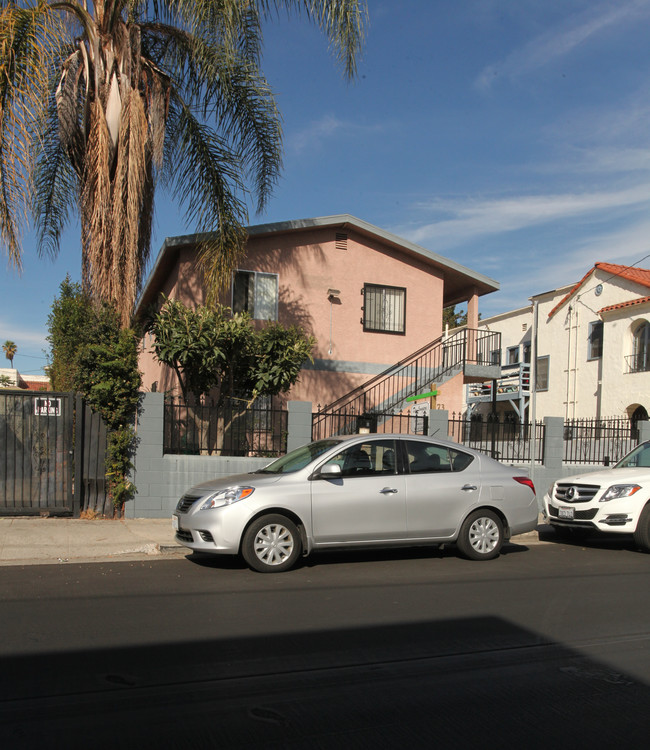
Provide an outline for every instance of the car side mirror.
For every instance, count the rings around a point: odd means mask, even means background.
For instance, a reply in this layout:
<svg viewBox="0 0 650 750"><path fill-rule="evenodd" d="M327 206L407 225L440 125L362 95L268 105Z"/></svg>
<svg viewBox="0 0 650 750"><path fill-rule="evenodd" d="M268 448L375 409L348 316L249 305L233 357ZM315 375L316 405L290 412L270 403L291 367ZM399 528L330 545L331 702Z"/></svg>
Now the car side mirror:
<svg viewBox="0 0 650 750"><path fill-rule="evenodd" d="M318 477L329 479L336 478L340 478L342 474L342 470L340 465L336 463L325 463L320 469L318 473Z"/></svg>

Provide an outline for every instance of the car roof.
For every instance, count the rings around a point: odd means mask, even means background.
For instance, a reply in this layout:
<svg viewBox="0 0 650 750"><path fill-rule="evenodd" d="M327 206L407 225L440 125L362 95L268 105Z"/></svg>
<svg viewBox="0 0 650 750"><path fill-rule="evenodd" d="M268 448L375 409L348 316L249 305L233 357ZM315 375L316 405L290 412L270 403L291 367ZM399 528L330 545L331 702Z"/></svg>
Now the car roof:
<svg viewBox="0 0 650 750"><path fill-rule="evenodd" d="M323 439L336 439L345 442L361 439L365 439L371 441L385 439L410 440L441 444L445 446L459 450L475 453L476 451L449 439L441 438L434 436L415 435L399 433L356 433L351 435L333 436Z"/></svg>

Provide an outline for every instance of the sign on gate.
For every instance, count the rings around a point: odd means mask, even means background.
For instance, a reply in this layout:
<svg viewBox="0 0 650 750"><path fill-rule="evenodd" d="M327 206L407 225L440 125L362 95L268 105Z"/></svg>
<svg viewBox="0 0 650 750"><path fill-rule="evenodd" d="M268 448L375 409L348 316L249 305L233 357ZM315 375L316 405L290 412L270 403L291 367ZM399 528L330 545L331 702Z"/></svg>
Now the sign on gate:
<svg viewBox="0 0 650 750"><path fill-rule="evenodd" d="M59 417L62 413L61 398L39 397L34 398L34 412L35 416L47 416L49 417L54 416Z"/></svg>

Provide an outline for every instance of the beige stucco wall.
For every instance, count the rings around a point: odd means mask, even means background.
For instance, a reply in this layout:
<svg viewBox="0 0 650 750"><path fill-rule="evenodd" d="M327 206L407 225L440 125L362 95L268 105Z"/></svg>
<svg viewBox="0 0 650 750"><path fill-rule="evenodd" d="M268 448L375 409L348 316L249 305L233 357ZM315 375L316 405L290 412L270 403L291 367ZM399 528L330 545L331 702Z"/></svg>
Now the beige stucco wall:
<svg viewBox="0 0 650 750"><path fill-rule="evenodd" d="M371 243L364 237L349 230L346 250L336 246L334 230L328 228L250 238L245 258L238 263L238 269L277 273L279 280L279 321L284 324L297 324L317 339L313 364L304 372L288 398L325 405L442 334L443 274L421 260L378 242ZM365 283L406 288L406 335L363 331L363 287ZM191 304L203 303L202 285L195 266L193 249L188 248L182 251L163 288L165 294ZM159 390L170 390L177 387L173 373L164 373L152 356L146 339L140 362L145 390L150 390L155 381ZM340 304L329 304L328 289L338 289ZM223 295L222 303L231 305L231 294L230 290Z"/></svg>
<svg viewBox="0 0 650 750"><path fill-rule="evenodd" d="M610 312L603 315L605 323L604 330L604 355L602 369L603 388L602 403L603 415L626 414L631 415L637 406L642 405L650 414L650 372L629 373L625 357L633 355L633 335L636 328L643 322L650 322L650 304L647 304Z"/></svg>
<svg viewBox="0 0 650 750"><path fill-rule="evenodd" d="M538 357L549 356L549 389L536 393L536 417L560 416L566 419L621 416L631 413L636 405L642 405L650 411L650 373L627 374L625 357L632 354L632 332L642 319L650 321L650 305L628 307L599 315L601 309L640 298L649 291L640 285L597 269L574 294L549 317L550 313L574 286L570 285L531 298L538 303ZM502 332L502 357L505 364L507 348L523 343L533 330L533 305L482 321L479 326ZM603 358L589 359L589 337L590 323L603 319ZM597 293L600 284L603 290ZM525 324L528 332L522 331Z"/></svg>

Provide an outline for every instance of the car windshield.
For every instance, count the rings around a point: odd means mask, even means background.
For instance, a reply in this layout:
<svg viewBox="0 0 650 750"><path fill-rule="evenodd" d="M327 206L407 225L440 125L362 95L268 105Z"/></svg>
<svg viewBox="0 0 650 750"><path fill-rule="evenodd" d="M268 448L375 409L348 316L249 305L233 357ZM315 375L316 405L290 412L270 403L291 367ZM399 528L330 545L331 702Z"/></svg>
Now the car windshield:
<svg viewBox="0 0 650 750"><path fill-rule="evenodd" d="M253 473L272 474L284 474L298 471L306 466L329 449L338 445L340 441L333 439L327 439L314 442L299 448L285 455L263 468Z"/></svg>
<svg viewBox="0 0 650 750"><path fill-rule="evenodd" d="M639 445L626 456L617 463L613 468L622 468L637 467L650 468L650 443L643 443Z"/></svg>

